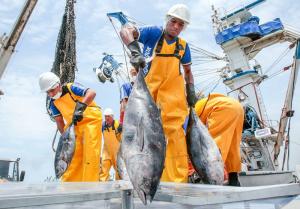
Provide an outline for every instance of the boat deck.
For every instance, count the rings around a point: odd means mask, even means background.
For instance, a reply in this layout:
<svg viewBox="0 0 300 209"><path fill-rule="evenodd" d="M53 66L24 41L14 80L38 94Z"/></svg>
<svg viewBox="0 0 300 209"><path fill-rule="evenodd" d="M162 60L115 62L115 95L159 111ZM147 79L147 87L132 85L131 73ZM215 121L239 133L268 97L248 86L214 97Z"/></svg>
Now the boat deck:
<svg viewBox="0 0 300 209"><path fill-rule="evenodd" d="M282 184L269 186L249 187L238 187L192 184L161 183L154 200L151 204L144 206L139 199L133 196L132 187L131 183L127 181L113 181L102 183L50 183L36 184L14 183L6 183L0 184L0 208L52 208L60 209L63 208L95 208L99 209L116 208L130 209L135 208L156 208L189 209L195 208L199 209L206 208L239 208L243 209L270 208L284 208L292 203L298 206L295 208L300 208L300 184L296 183L290 184Z"/></svg>

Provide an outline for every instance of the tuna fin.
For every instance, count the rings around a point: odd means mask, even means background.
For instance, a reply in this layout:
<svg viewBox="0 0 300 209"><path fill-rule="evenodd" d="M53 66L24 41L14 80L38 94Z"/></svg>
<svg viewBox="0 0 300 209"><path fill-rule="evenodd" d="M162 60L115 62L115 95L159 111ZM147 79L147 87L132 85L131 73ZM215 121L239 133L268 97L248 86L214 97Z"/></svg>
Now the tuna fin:
<svg viewBox="0 0 300 209"><path fill-rule="evenodd" d="M159 104L157 104L158 111L160 116L161 116L161 105Z"/></svg>
<svg viewBox="0 0 300 209"><path fill-rule="evenodd" d="M139 189L135 191L137 192L137 193L141 201L142 201L144 205L147 205L147 196L145 192L143 190Z"/></svg>
<svg viewBox="0 0 300 209"><path fill-rule="evenodd" d="M143 118L142 116L138 125L137 134L138 144L139 142L140 151L143 151L144 145L144 129L143 122Z"/></svg>

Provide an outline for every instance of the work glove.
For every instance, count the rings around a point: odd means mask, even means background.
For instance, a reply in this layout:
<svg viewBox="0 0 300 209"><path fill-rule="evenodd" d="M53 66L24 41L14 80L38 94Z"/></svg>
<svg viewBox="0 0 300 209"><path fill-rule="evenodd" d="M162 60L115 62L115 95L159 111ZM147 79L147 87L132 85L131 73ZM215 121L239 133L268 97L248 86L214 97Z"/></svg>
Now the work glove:
<svg viewBox="0 0 300 209"><path fill-rule="evenodd" d="M137 71L138 72L140 67L143 68L145 67L145 60L140 48L140 47L137 40L136 42L136 40L132 42L127 46L131 53L130 63L132 64L132 65Z"/></svg>
<svg viewBox="0 0 300 209"><path fill-rule="evenodd" d="M118 128L117 129L117 133L122 133L122 124L119 124Z"/></svg>
<svg viewBox="0 0 300 209"><path fill-rule="evenodd" d="M76 126L78 121L79 123L83 118L83 113L87 107L87 104L77 101L76 104L75 109L73 115L73 122Z"/></svg>
<svg viewBox="0 0 300 209"><path fill-rule="evenodd" d="M188 83L190 84L186 84L186 85L187 101L189 106L192 107L194 107L197 101L196 95L195 93L194 84L192 83Z"/></svg>

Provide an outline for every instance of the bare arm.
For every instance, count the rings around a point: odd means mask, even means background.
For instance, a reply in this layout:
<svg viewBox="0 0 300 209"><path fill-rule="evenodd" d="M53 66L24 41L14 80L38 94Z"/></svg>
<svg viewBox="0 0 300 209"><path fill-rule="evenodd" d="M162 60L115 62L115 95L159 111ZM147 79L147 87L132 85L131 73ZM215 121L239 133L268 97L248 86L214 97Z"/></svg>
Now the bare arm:
<svg viewBox="0 0 300 209"><path fill-rule="evenodd" d="M82 101L84 103L88 105L93 101L96 95L96 92L93 90L92 89L88 89L86 92L86 93Z"/></svg>
<svg viewBox="0 0 300 209"><path fill-rule="evenodd" d="M121 100L120 109L120 124L123 124L124 117L126 106L128 102L128 98L125 98Z"/></svg>
<svg viewBox="0 0 300 209"><path fill-rule="evenodd" d="M131 43L138 38L138 32L136 28L131 26L126 25L122 27L120 33L121 38L125 45L127 46Z"/></svg>
<svg viewBox="0 0 300 209"><path fill-rule="evenodd" d="M132 65L136 70L137 71L139 71L139 68L144 68L146 63L142 53L138 42L136 39L137 39L139 34L137 29L135 27L127 25L126 25L121 28L120 35L123 42L126 45L130 52L131 53L130 62Z"/></svg>
<svg viewBox="0 0 300 209"><path fill-rule="evenodd" d="M64 121L62 116L60 115L61 116L56 116L55 119L57 126L58 129L61 134L63 134L65 125Z"/></svg>
<svg viewBox="0 0 300 209"><path fill-rule="evenodd" d="M121 100L121 106L120 111L123 112L125 111L126 106L128 102L128 98L125 98Z"/></svg>
<svg viewBox="0 0 300 209"><path fill-rule="evenodd" d="M191 69L191 65L183 65L184 71L184 77L187 85L188 84L194 84L194 80L193 75Z"/></svg>

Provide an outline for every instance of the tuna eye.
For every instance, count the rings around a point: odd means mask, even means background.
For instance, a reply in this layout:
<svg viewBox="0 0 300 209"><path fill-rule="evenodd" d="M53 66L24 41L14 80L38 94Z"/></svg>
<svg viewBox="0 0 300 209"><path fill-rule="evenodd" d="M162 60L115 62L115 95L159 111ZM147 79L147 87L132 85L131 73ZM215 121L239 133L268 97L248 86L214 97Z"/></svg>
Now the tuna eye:
<svg viewBox="0 0 300 209"><path fill-rule="evenodd" d="M144 186L146 186L147 187L151 185L151 180L146 178L143 178L143 180L144 184L143 182Z"/></svg>

